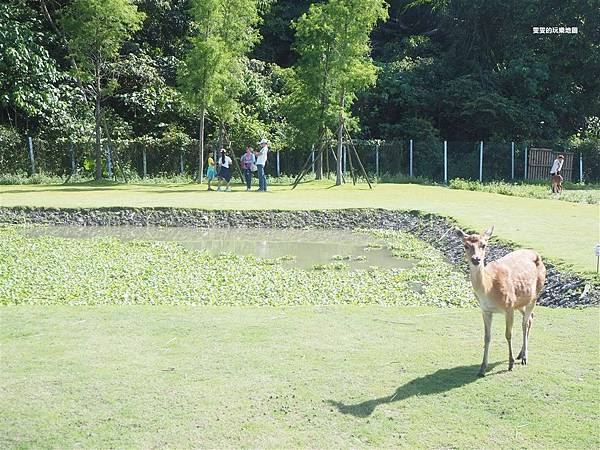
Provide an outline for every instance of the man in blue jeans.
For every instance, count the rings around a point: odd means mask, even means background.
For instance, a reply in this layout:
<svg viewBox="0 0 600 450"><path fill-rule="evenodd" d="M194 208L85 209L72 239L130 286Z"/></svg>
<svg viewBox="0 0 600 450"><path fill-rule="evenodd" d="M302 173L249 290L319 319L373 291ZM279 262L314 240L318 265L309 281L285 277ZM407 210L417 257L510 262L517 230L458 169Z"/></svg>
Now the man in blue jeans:
<svg viewBox="0 0 600 450"><path fill-rule="evenodd" d="M259 187L258 191L267 192L267 183L265 174L264 169L267 161L268 151L268 141L263 138L259 143L261 149L256 152L256 163L259 181Z"/></svg>

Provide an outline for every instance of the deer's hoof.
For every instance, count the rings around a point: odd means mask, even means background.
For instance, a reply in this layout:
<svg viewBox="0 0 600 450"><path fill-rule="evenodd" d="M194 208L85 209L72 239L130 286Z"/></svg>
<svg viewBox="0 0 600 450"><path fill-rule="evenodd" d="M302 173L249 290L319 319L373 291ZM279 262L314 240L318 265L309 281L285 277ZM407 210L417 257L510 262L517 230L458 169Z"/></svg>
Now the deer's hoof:
<svg viewBox="0 0 600 450"><path fill-rule="evenodd" d="M521 361L522 366L523 365L527 365L527 358L523 357Z"/></svg>
<svg viewBox="0 0 600 450"><path fill-rule="evenodd" d="M478 377L485 377L485 371L480 370L477 374Z"/></svg>
<svg viewBox="0 0 600 450"><path fill-rule="evenodd" d="M512 370L514 366L514 362L512 359L509 363L508 367L508 371L512 371Z"/></svg>

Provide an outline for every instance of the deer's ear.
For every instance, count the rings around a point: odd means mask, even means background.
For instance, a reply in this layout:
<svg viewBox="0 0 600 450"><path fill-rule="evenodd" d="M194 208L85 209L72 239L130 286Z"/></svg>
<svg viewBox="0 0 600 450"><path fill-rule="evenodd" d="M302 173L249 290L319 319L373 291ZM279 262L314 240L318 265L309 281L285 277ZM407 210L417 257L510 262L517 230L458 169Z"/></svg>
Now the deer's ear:
<svg viewBox="0 0 600 450"><path fill-rule="evenodd" d="M456 229L456 235L464 241L464 240L469 236L465 233L460 229Z"/></svg>
<svg viewBox="0 0 600 450"><path fill-rule="evenodd" d="M485 239L489 239L492 235L494 230L494 226L492 226L487 230L485 231L484 235Z"/></svg>

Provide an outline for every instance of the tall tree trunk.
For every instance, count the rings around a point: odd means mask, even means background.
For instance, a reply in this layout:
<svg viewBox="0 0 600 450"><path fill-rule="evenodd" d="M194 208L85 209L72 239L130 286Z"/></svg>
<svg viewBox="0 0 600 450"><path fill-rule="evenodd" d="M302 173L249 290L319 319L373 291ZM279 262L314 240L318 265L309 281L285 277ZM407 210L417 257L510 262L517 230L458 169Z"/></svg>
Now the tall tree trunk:
<svg viewBox="0 0 600 450"><path fill-rule="evenodd" d="M220 150L224 148L224 144L225 126L224 122L221 120L219 123L219 132L218 149L217 157L220 157Z"/></svg>
<svg viewBox="0 0 600 450"><path fill-rule="evenodd" d="M96 84L96 93L95 116L95 169L95 180L99 182L102 178L102 165L101 132L101 107L100 98L101 94L100 89L100 80L99 75L97 75Z"/></svg>
<svg viewBox="0 0 600 450"><path fill-rule="evenodd" d="M199 134L199 160L197 180L201 184L203 180L204 164L204 137L205 115L205 109L206 108L202 107L201 112L201 116Z"/></svg>

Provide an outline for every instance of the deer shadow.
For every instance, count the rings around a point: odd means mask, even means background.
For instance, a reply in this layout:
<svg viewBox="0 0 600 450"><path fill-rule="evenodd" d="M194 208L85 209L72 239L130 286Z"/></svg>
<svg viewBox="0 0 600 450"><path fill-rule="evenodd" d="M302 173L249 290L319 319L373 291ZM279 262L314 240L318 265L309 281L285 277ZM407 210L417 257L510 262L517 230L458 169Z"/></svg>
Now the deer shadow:
<svg viewBox="0 0 600 450"><path fill-rule="evenodd" d="M421 396L425 395L438 394L462 387L479 379L477 375L480 365L459 366L449 369L441 369L431 374L418 378L412 380L396 389L394 393L388 396L368 400L355 404L345 404L339 401L329 400L328 403L337 408L339 412L363 418L370 416L378 405L391 403L401 401L417 395ZM497 362L488 364L488 371L502 363ZM487 376L494 375L489 373Z"/></svg>

